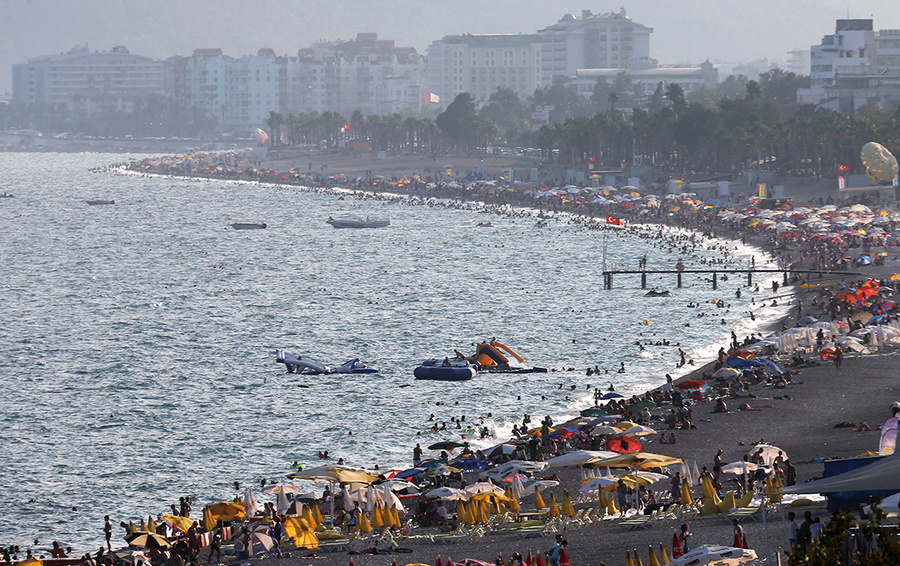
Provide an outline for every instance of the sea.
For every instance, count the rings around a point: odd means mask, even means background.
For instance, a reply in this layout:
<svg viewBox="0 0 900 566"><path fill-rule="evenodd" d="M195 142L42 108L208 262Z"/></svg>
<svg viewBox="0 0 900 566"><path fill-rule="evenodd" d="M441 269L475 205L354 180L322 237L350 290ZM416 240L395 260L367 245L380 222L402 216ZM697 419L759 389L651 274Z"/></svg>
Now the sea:
<svg viewBox="0 0 900 566"><path fill-rule="evenodd" d="M44 554L54 540L81 552L96 550L103 542L103 516L109 514L116 525L165 512L184 495L192 498L197 515L205 503L233 498L248 487L258 491L262 481L284 481L294 462L313 466L336 462L383 471L410 467L414 445L465 439L475 448L500 442L527 412L537 422L547 414L559 423L592 405L596 387L631 395L664 384L666 372L679 376L677 344L698 364L710 361L735 331L741 339L784 316L786 307L762 307L770 281L759 278L760 291L747 288L744 276L721 281L716 292L707 278L686 274L684 288L676 289L673 275L650 276L648 285L672 290L669 298L647 298L636 275L617 277L614 290L603 290L602 265L634 269L646 254L648 268L671 268L681 259L691 268L728 254L732 266L766 265L763 251L732 242L703 239L686 254L661 242L654 227L643 233L587 230L563 216L539 224L535 211L500 212L449 207L444 202L370 198L262 184L131 175L93 169L145 156L114 154L0 153L0 188L15 196L0 200L0 488L0 546L15 544ZM480 375L465 383L415 381L412 370L424 359L474 352L474 343L494 338L513 348L531 365L550 368L549 373ZM296 375L274 360L277 348L334 365L355 357L380 370L375 374ZM391 227L374 230L338 230L325 223L329 216L349 215L391 218ZM233 230L232 222L266 221L265 230ZM114 199L113 205L89 206L90 199ZM492 436L482 439L475 425L487 427ZM302 487L318 493L324 486L309 483ZM447 423L447 430L430 431L434 423ZM450 420L466 416L462 429ZM667 228L670 238L688 236ZM605 373L586 376L589 366Z"/></svg>

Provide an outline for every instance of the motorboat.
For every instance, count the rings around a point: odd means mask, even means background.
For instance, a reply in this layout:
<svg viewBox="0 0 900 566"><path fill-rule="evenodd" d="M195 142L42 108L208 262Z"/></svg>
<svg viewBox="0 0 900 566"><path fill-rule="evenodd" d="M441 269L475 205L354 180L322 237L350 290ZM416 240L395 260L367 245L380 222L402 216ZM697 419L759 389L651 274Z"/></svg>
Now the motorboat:
<svg viewBox="0 0 900 566"><path fill-rule="evenodd" d="M471 380L476 374L475 368L466 360L460 360L444 358L444 360L432 359L423 361L421 365L415 368L414 375L417 380L460 381Z"/></svg>
<svg viewBox="0 0 900 566"><path fill-rule="evenodd" d="M94 206L99 205L111 205L115 204L115 200L95 199L91 199L93 200L88 200L86 201L88 205Z"/></svg>
<svg viewBox="0 0 900 566"><path fill-rule="evenodd" d="M10 193L3 191L5 192L0 193L0 198L13 198L14 196L14 195Z"/></svg>
<svg viewBox="0 0 900 566"><path fill-rule="evenodd" d="M493 338L490 342L477 343L475 355L467 359L477 366L479 370L491 373L546 373L548 368L525 366L524 359L509 347Z"/></svg>
<svg viewBox="0 0 900 566"><path fill-rule="evenodd" d="M651 289L651 290L644 294L645 297L670 297L671 295L670 291L666 290Z"/></svg>
<svg viewBox="0 0 900 566"><path fill-rule="evenodd" d="M357 358L350 359L342 364L335 366L330 366L311 358L296 355L280 350L276 350L276 362L285 364L288 373L293 373L313 375L322 374L365 374L378 373L377 369L368 366Z"/></svg>
<svg viewBox="0 0 900 566"><path fill-rule="evenodd" d="M232 223L231 227L236 230L261 229L267 228L267 224L260 222L240 222L236 223Z"/></svg>
<svg viewBox="0 0 900 566"><path fill-rule="evenodd" d="M390 220L388 219L373 219L367 216L365 219L348 217L335 219L330 216L326 223L329 224L335 228L355 228L359 229L364 228L383 228L391 225Z"/></svg>

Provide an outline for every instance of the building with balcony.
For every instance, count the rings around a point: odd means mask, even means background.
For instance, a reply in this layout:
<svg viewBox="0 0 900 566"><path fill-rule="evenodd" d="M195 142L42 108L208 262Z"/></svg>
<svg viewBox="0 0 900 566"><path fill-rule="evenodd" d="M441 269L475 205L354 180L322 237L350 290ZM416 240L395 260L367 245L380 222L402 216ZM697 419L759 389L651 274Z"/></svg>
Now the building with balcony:
<svg viewBox="0 0 900 566"><path fill-rule="evenodd" d="M541 86L548 86L558 77L574 77L578 69L626 69L630 60L649 60L649 38L654 29L635 22L628 18L623 7L619 12L596 14L584 9L579 17L569 14L564 15L558 22L536 32L541 41Z"/></svg>
<svg viewBox="0 0 900 566"><path fill-rule="evenodd" d="M65 106L71 110L91 113L103 110L129 111L136 101L154 96L165 96L170 88L166 83L163 63L147 57L132 54L124 47L118 46L109 51L90 51L86 45L76 47L65 53L29 59L27 63L12 65L13 88L12 101L17 104L36 104Z"/></svg>
<svg viewBox="0 0 900 566"><path fill-rule="evenodd" d="M487 103L492 93L501 88L511 89L522 99L529 98L540 84L540 64L541 42L537 35L513 34L480 35L466 34L445 37L432 43L428 50L427 82L428 90L440 96L442 105L447 106L459 93L469 92L478 104L483 105Z"/></svg>

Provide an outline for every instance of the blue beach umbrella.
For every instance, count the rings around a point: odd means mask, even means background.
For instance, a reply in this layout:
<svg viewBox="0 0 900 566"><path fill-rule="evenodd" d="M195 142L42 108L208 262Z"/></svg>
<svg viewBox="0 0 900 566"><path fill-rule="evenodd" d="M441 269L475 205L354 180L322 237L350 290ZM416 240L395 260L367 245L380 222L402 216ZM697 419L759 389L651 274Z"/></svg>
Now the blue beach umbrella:
<svg viewBox="0 0 900 566"><path fill-rule="evenodd" d="M606 400L616 398L620 398L624 397L623 395L616 392L608 392L601 397L601 400Z"/></svg>
<svg viewBox="0 0 900 566"><path fill-rule="evenodd" d="M860 255L856 260L857 264L862 266L871 264L872 260L870 256L866 255Z"/></svg>
<svg viewBox="0 0 900 566"><path fill-rule="evenodd" d="M766 358L757 358L756 361L763 366L775 372L780 375L784 371L775 363L773 361Z"/></svg>

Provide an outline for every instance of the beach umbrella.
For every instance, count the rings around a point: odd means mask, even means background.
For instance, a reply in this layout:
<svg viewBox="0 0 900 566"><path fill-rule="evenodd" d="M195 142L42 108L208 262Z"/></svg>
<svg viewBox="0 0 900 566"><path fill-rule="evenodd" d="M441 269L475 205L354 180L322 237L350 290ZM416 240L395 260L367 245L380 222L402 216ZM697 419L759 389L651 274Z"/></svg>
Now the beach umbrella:
<svg viewBox="0 0 900 566"><path fill-rule="evenodd" d="M318 548L318 539L313 529L308 525L299 517L295 515L289 515L284 517L283 524L285 533L294 543L298 548L313 549Z"/></svg>
<svg viewBox="0 0 900 566"><path fill-rule="evenodd" d="M638 413L644 409L647 408L651 410L656 408L657 406L655 402L647 400L642 400L630 404L626 406L626 411L630 414L634 414Z"/></svg>
<svg viewBox="0 0 900 566"><path fill-rule="evenodd" d="M759 454L765 464L772 464L781 452L784 459L788 459L787 454L780 448L776 446L764 444L759 444L752 448L748 454L749 457L753 458L754 454Z"/></svg>
<svg viewBox="0 0 900 566"><path fill-rule="evenodd" d="M637 550L635 549L633 550L635 566L643 566L641 558Z"/></svg>
<svg viewBox="0 0 900 566"><path fill-rule="evenodd" d="M626 553L625 566L635 566L635 564L632 558L632 556L630 551L626 551Z"/></svg>
<svg viewBox="0 0 900 566"><path fill-rule="evenodd" d="M638 470L622 477L622 479L631 480L640 485L649 485L670 477L663 474L640 470Z"/></svg>
<svg viewBox="0 0 900 566"><path fill-rule="evenodd" d="M542 497L541 496L539 488L535 487L534 491L535 497L535 510L541 510L546 506Z"/></svg>
<svg viewBox="0 0 900 566"><path fill-rule="evenodd" d="M682 462L682 460L675 457L639 451L637 452L625 453L608 459L593 463L596 466L621 467L636 467L642 469L647 469L657 467L661 468Z"/></svg>
<svg viewBox="0 0 900 566"><path fill-rule="evenodd" d="M571 499L567 490L564 490L562 498L561 509L562 514L568 517L574 517L576 514Z"/></svg>
<svg viewBox="0 0 900 566"><path fill-rule="evenodd" d="M460 469L448 466L444 464L441 464L435 468L431 471L426 473L426 475L435 476L448 476L454 473L459 473L462 471Z"/></svg>
<svg viewBox="0 0 900 566"><path fill-rule="evenodd" d="M648 566L661 566L652 546L649 546L648 559Z"/></svg>
<svg viewBox="0 0 900 566"><path fill-rule="evenodd" d="M303 479L321 482L356 483L370 484L378 480L377 476L369 474L363 471L341 466L329 466L303 470L286 476L291 479Z"/></svg>
<svg viewBox="0 0 900 566"><path fill-rule="evenodd" d="M372 517L371 526L375 529L382 529L385 527L385 523L381 504L376 504L372 513Z"/></svg>
<svg viewBox="0 0 900 566"><path fill-rule="evenodd" d="M504 489L489 482L479 482L466 487L465 491L471 494L491 493L496 494L504 494Z"/></svg>
<svg viewBox="0 0 900 566"><path fill-rule="evenodd" d="M524 486L522 483L522 479L518 473L512 477L511 486L511 490L513 494L516 499L521 498L524 493Z"/></svg>
<svg viewBox="0 0 900 566"><path fill-rule="evenodd" d="M361 533L366 534L372 532L373 528L368 519L367 514L361 509L357 509L357 531Z"/></svg>
<svg viewBox="0 0 900 566"><path fill-rule="evenodd" d="M486 502L482 500L483 501L471 503L476 506L477 510L477 522L483 524L488 524L488 515Z"/></svg>
<svg viewBox="0 0 900 566"><path fill-rule="evenodd" d="M555 495L551 493L550 500L549 509L547 515L551 518L559 517L560 513L555 499Z"/></svg>
<svg viewBox="0 0 900 566"><path fill-rule="evenodd" d="M523 491L523 495L533 494L535 490L540 489L548 489L559 485L559 481L553 480L536 480L528 484Z"/></svg>
<svg viewBox="0 0 900 566"><path fill-rule="evenodd" d="M185 517L167 514L163 514L163 519L168 522L174 527L178 530L186 533L193 525L194 521L190 519Z"/></svg>
<svg viewBox="0 0 900 566"><path fill-rule="evenodd" d="M599 459L607 458L612 456L608 451L596 451L581 450L572 452L555 457L547 461L548 467L553 468L573 466L580 466Z"/></svg>
<svg viewBox="0 0 900 566"><path fill-rule="evenodd" d="M156 532L157 525L156 524L152 516L148 516L147 527L147 531L150 532ZM210 530L212 529L208 529L206 530Z"/></svg>
<svg viewBox="0 0 900 566"><path fill-rule="evenodd" d="M819 321L815 318L810 316L804 316L797 321L797 324L801 326L808 326Z"/></svg>
<svg viewBox="0 0 900 566"><path fill-rule="evenodd" d="M466 442L462 443L454 441L441 441L428 446L428 449L433 450L445 450L452 451L457 448L467 447L468 443Z"/></svg>
<svg viewBox="0 0 900 566"><path fill-rule="evenodd" d="M658 432L652 428L646 426L640 425L636 425L623 431L623 435L634 436L644 436L654 434Z"/></svg>
<svg viewBox="0 0 900 566"><path fill-rule="evenodd" d="M662 564L664 565L669 563L669 560L665 547L661 541L659 544L660 549L660 553L659 557Z"/></svg>
<svg viewBox="0 0 900 566"><path fill-rule="evenodd" d="M629 420L625 420L615 423L617 424L613 425L621 430L624 430L633 426L636 426L637 423L634 422Z"/></svg>
<svg viewBox="0 0 900 566"><path fill-rule="evenodd" d="M773 361L766 358L757 358L756 361L760 364L771 370L779 375L783 373L783 370Z"/></svg>
<svg viewBox="0 0 900 566"><path fill-rule="evenodd" d="M438 498L445 500L449 500L464 501L470 499L471 494L463 490L447 487L441 487L431 491L426 494L426 497L433 499Z"/></svg>
<svg viewBox="0 0 900 566"><path fill-rule="evenodd" d="M623 433L621 430L615 427L606 424L602 424L595 427L591 430L591 434L596 435L615 435Z"/></svg>
<svg viewBox="0 0 900 566"><path fill-rule="evenodd" d="M693 380L687 380L678 383L674 386L682 390L695 390L699 391L706 387L707 383L701 380L691 379Z"/></svg>
<svg viewBox="0 0 900 566"><path fill-rule="evenodd" d="M582 492L588 493L598 489L602 490L617 484L618 478L614 476L600 476L602 477L597 477L590 480L581 487L579 491Z"/></svg>
<svg viewBox="0 0 900 566"><path fill-rule="evenodd" d="M625 454L639 451L642 446L640 441L629 436L617 436L606 440L605 445L610 451Z"/></svg>
<svg viewBox="0 0 900 566"><path fill-rule="evenodd" d="M601 400L607 400L617 398L622 398L625 396L621 394L616 392L606 392L601 398Z"/></svg>
<svg viewBox="0 0 900 566"><path fill-rule="evenodd" d="M754 472L758 467L756 464L744 461L740 461L736 462L733 462L721 467L722 473L745 474Z"/></svg>
<svg viewBox="0 0 900 566"><path fill-rule="evenodd" d="M499 444L484 451L484 454L490 458L501 455L508 455L512 454L517 450L517 446L509 444Z"/></svg>
<svg viewBox="0 0 900 566"><path fill-rule="evenodd" d="M155 533L141 532L134 533L131 533L125 536L125 541L131 546L153 549L168 549L172 547L172 545L167 538Z"/></svg>
<svg viewBox="0 0 900 566"><path fill-rule="evenodd" d="M722 378L727 378L739 376L742 372L738 370L733 368L726 368L721 368L712 374L714 378L715 377Z"/></svg>
<svg viewBox="0 0 900 566"><path fill-rule="evenodd" d="M689 504L693 503L693 497L690 489L690 485L687 479L682 480L681 493L681 502L684 504Z"/></svg>

